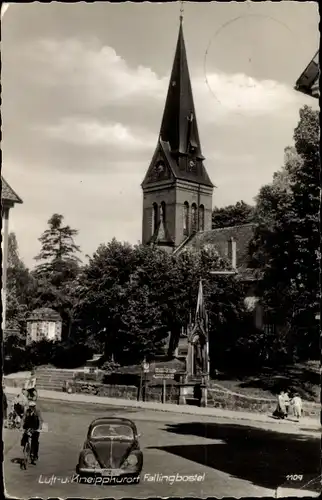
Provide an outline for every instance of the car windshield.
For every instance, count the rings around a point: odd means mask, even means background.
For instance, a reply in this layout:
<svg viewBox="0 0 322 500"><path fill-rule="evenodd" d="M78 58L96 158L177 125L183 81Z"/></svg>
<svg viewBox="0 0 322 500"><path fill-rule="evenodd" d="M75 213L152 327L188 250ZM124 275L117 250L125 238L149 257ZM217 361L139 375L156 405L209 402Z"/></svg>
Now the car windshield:
<svg viewBox="0 0 322 500"><path fill-rule="evenodd" d="M98 424L92 429L91 437L95 439L104 438L121 438L130 440L134 438L133 430L130 425L118 424Z"/></svg>

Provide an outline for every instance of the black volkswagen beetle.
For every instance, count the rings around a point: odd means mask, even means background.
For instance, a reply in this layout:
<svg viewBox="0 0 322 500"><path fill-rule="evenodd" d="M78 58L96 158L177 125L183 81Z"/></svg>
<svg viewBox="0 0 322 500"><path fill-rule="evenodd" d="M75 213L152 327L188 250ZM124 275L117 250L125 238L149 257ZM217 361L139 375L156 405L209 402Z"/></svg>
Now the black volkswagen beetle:
<svg viewBox="0 0 322 500"><path fill-rule="evenodd" d="M142 470L143 464L143 455L139 445L138 437L139 437L136 426L130 419L114 417L104 417L93 420L89 427L86 440L80 453L76 472L81 476L125 477L134 477L138 479Z"/></svg>

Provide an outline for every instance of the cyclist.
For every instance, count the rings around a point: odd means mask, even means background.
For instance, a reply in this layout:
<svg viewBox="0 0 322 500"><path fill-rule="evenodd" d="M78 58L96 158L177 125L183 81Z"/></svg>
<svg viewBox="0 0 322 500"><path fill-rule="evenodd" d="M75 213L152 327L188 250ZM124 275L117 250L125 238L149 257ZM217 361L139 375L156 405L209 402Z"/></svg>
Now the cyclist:
<svg viewBox="0 0 322 500"><path fill-rule="evenodd" d="M24 390L29 401L36 401L37 399L36 379L35 370L32 370L31 373L30 378L26 381Z"/></svg>
<svg viewBox="0 0 322 500"><path fill-rule="evenodd" d="M28 400L23 391L21 392L23 393L18 394L14 400L13 402L13 406L14 414L16 415L21 419L23 419L26 409L28 405Z"/></svg>
<svg viewBox="0 0 322 500"><path fill-rule="evenodd" d="M35 464L38 459L39 447L39 433L41 429L43 421L40 412L36 407L36 402L30 400L28 409L26 411L24 419L23 426L24 431L21 442L23 449L27 442L28 438L27 430L32 430L31 441L31 463Z"/></svg>

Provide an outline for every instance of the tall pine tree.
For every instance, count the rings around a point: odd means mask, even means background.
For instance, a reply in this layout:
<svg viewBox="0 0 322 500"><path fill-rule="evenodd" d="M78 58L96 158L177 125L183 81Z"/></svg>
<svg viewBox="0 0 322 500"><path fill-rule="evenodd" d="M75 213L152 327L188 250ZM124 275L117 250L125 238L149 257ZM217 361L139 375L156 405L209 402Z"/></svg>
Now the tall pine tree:
<svg viewBox="0 0 322 500"><path fill-rule="evenodd" d="M76 281L80 268L80 259L77 255L80 251L80 247L75 244L74 238L78 233L77 229L73 229L68 225L63 225L64 216L55 213L48 221L49 228L45 230L39 239L41 246L41 252L34 258L41 263L37 265L33 273L37 281L37 290L34 303L35 307L52 307L60 313L63 319L63 334L66 335L70 333L73 320L73 314L75 298L74 289L76 285Z"/></svg>

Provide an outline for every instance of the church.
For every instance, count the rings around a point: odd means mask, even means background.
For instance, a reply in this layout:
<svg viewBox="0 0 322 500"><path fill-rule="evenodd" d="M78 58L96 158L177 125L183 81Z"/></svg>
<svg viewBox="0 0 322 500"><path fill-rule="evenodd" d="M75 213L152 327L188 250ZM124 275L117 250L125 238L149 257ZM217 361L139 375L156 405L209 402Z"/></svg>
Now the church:
<svg viewBox="0 0 322 500"><path fill-rule="evenodd" d="M168 90L158 141L150 164L142 184L143 200L142 244L155 245L169 252L178 253L189 247L198 249L210 245L216 249L221 257L225 258L238 273L240 278L250 286L247 300L250 308L254 309L254 320L256 327L263 328L263 315L256 297L256 286L258 279L250 264L250 256L249 247L254 235L255 224L246 224L238 226L212 229L212 215L214 186L207 172L199 135L182 25L182 18L180 18L180 26Z"/></svg>

